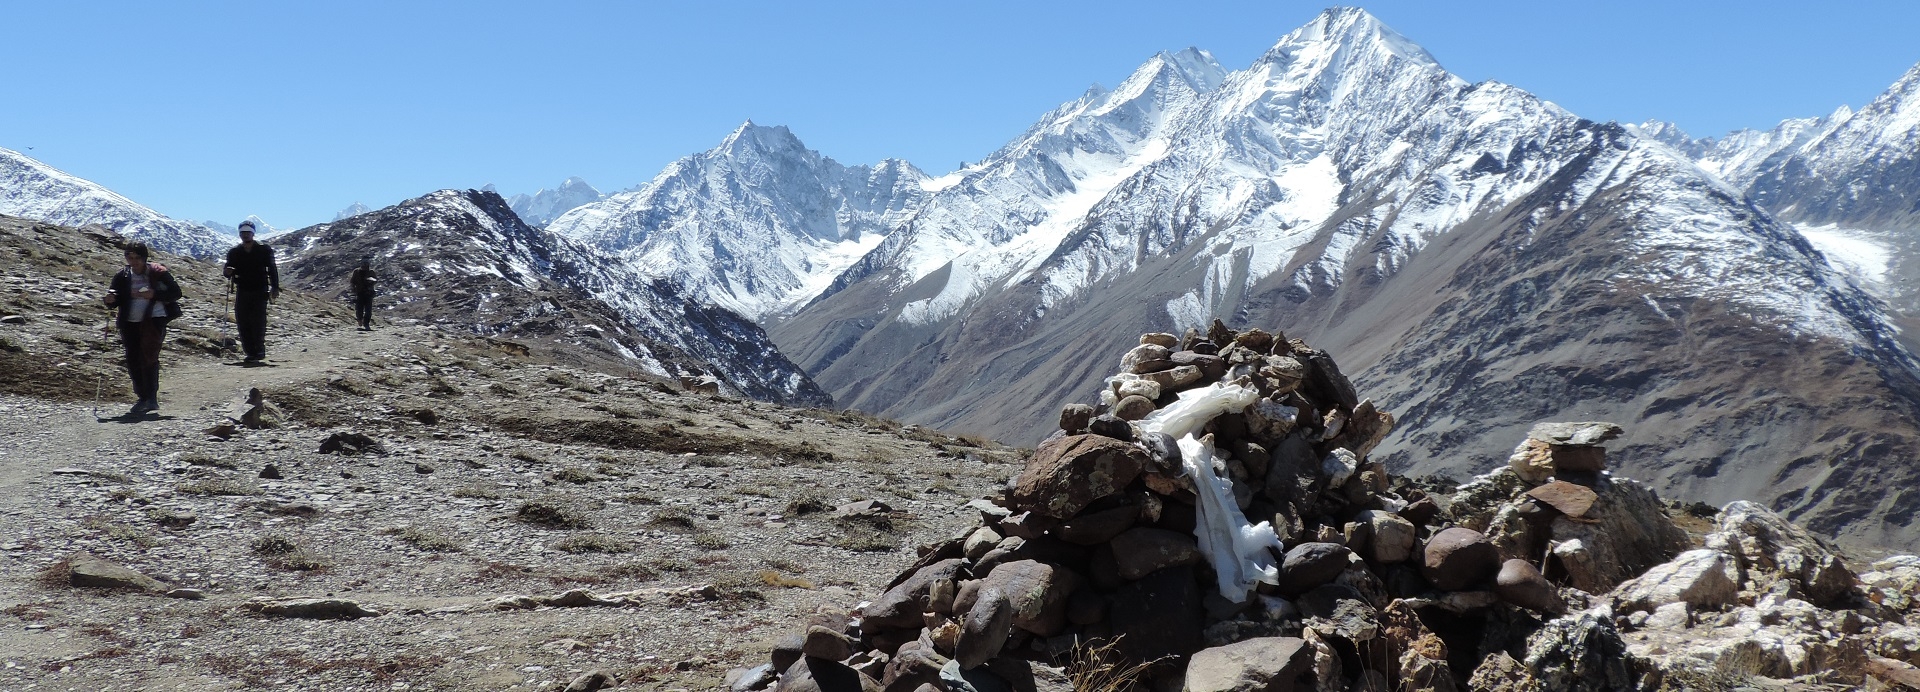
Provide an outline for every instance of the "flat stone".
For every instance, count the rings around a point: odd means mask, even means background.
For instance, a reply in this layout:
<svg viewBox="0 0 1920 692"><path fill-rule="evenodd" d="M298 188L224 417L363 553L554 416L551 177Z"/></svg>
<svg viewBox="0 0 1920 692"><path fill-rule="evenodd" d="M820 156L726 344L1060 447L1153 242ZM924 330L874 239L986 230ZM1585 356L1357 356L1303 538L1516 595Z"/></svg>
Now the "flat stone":
<svg viewBox="0 0 1920 692"><path fill-rule="evenodd" d="M1144 344L1135 347L1122 357L1121 371L1136 374L1143 374L1165 369L1173 366L1170 358L1172 351L1166 347L1153 344Z"/></svg>
<svg viewBox="0 0 1920 692"><path fill-rule="evenodd" d="M1669 603L1684 602L1696 609L1709 610L1722 608L1738 603L1740 589L1737 562L1733 557L1714 549L1697 549L1682 553L1669 562L1654 566L1643 574L1620 584L1612 595L1615 608L1623 614L1638 611L1651 611Z"/></svg>
<svg viewBox="0 0 1920 692"><path fill-rule="evenodd" d="M1200 370L1203 381L1215 381L1220 379L1227 373L1227 363L1217 355L1188 350L1174 352L1169 359L1176 367L1183 366L1192 366Z"/></svg>
<svg viewBox="0 0 1920 692"><path fill-rule="evenodd" d="M1587 446L1598 445L1614 439L1623 434L1624 430L1621 426L1606 422L1546 422L1536 424L1528 433L1529 438L1553 445L1574 446Z"/></svg>
<svg viewBox="0 0 1920 692"><path fill-rule="evenodd" d="M1178 388L1201 381L1203 372L1196 366L1188 365L1180 365L1145 374L1146 378L1161 386L1163 390Z"/></svg>
<svg viewBox="0 0 1920 692"><path fill-rule="evenodd" d="M1527 491L1526 495L1557 510L1567 516L1575 518L1584 518L1597 500L1599 496L1591 489L1584 486L1559 480L1554 480Z"/></svg>
<svg viewBox="0 0 1920 692"><path fill-rule="evenodd" d="M1053 535L1067 542L1082 545L1095 545L1108 542L1116 536L1132 527L1138 518L1141 509L1139 505L1130 504L1105 510L1083 514L1063 522L1053 530Z"/></svg>
<svg viewBox="0 0 1920 692"><path fill-rule="evenodd" d="M867 517L880 516L892 511L890 506L880 500L860 500L835 507L835 515L845 517L862 516Z"/></svg>
<svg viewBox="0 0 1920 692"><path fill-rule="evenodd" d="M166 591L169 587L164 583L134 570L87 553L76 553L66 559L69 572L69 584L78 587L101 588L128 588L156 592Z"/></svg>
<svg viewBox="0 0 1920 692"><path fill-rule="evenodd" d="M1190 658L1185 677L1185 692L1292 692L1301 676L1311 670L1312 656L1304 639L1292 637L1260 637L1199 651Z"/></svg>
<svg viewBox="0 0 1920 692"><path fill-rule="evenodd" d="M355 619L363 617L379 617L381 612L367 608L352 600L337 598L293 598L271 599L263 598L247 602L242 606L247 610L265 615L311 619Z"/></svg>
<svg viewBox="0 0 1920 692"><path fill-rule="evenodd" d="M1343 584L1331 583L1314 588L1298 598L1295 603L1306 620L1304 624L1324 636L1336 637L1355 643L1371 640L1379 634L1378 612L1357 589Z"/></svg>
<svg viewBox="0 0 1920 692"><path fill-rule="evenodd" d="M1202 556L1192 536L1157 528L1135 527L1119 534L1112 539L1113 550L1120 576L1127 581L1137 580L1153 572L1172 566L1194 564L1200 561Z"/></svg>

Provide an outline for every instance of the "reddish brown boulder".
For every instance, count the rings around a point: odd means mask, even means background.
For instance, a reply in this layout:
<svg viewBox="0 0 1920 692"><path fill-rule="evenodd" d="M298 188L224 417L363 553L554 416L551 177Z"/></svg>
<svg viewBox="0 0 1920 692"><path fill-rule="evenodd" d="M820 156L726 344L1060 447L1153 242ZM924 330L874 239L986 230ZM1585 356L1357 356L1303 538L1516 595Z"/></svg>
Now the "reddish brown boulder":
<svg viewBox="0 0 1920 692"><path fill-rule="evenodd" d="M1486 581L1499 569L1499 554L1493 543L1481 532L1459 527L1454 527L1440 531L1427 541L1420 572L1435 588L1445 591L1459 591Z"/></svg>
<svg viewBox="0 0 1920 692"><path fill-rule="evenodd" d="M1139 447L1102 435L1075 435L1051 440L1041 446L1009 488L1008 497L1014 511L1033 511L1060 519L1072 517L1093 501L1120 491L1137 477L1148 462L1147 453Z"/></svg>

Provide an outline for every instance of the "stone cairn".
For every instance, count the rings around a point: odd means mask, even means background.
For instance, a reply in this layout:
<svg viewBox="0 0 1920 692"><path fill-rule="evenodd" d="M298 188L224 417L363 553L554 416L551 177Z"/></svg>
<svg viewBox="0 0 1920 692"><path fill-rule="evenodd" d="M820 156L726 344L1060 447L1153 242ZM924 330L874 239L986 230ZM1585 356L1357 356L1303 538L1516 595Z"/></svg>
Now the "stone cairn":
<svg viewBox="0 0 1920 692"><path fill-rule="evenodd" d="M766 665L729 672L732 691L1028 692L1038 686L1031 662L1062 666L1074 676L1127 671L1118 689L1288 691L1627 689L1677 680L1688 664L1715 674L1758 660L1768 661L1761 675L1811 675L1839 660L1865 661L1865 645L1822 644L1819 635L1770 639L1778 661L1720 641L1725 654L1666 661L1688 647L1664 639L1630 653L1636 627L1728 617L1699 612L1751 606L1767 593L1822 612L1872 600L1828 548L1792 525L1749 503L1706 542L1720 550L1694 550L1651 489L1607 474L1603 444L1623 431L1608 423L1549 423L1536 426L1503 467L1446 495L1432 495L1367 458L1395 421L1357 393L1329 355L1300 341L1257 329L1235 332L1216 320L1208 333L1147 334L1122 358L1098 405L1072 404L1001 497L969 503L981 512L980 526L931 546L876 599L847 612L824 610L776 644ZM1782 569L1768 546L1793 545ZM1872 628L1855 621L1845 627L1858 636Z"/></svg>

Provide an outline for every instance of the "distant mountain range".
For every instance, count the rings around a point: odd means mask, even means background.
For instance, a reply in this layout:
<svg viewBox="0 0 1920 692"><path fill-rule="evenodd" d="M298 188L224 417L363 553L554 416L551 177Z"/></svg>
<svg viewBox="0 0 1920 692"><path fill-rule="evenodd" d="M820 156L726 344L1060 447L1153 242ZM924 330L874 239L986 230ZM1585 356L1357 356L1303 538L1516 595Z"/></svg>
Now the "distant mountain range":
<svg viewBox="0 0 1920 692"><path fill-rule="evenodd" d="M574 239L615 252L637 273L678 282L694 297L756 319L788 314L819 295L836 277L870 251L926 197L927 175L903 161L887 160L873 166L846 166L805 147L786 127L766 127L746 122L714 149L679 160L642 187L573 209L552 222L549 228Z"/></svg>
<svg viewBox="0 0 1920 692"><path fill-rule="evenodd" d="M570 177L556 188L539 190L533 194L516 194L508 199L509 205L517 215L528 223L544 227L563 214L580 206L599 201L605 197L601 192L579 177Z"/></svg>
<svg viewBox="0 0 1920 692"><path fill-rule="evenodd" d="M171 219L92 182L67 174L19 152L0 148L0 213L69 226L99 225L145 241L156 248L175 253L206 257L225 251L236 241L202 225Z"/></svg>
<svg viewBox="0 0 1920 692"><path fill-rule="evenodd" d="M559 334L669 373L707 367L743 394L789 401L834 401L897 418L1031 445L1063 401L1091 401L1114 364L1095 361L1147 331L1204 330L1213 319L1276 330L1328 348L1401 424L1378 450L1397 471L1469 476L1504 462L1512 440L1541 419L1606 419L1628 428L1613 455L1618 472L1653 481L1665 495L1717 502L1756 498L1823 531L1886 545L1911 545L1920 496L1902 490L1920 478L1920 371L1911 340L1920 306L1909 282L1920 269L1920 65L1870 104L1758 130L1696 140L1668 123L1596 124L1512 85L1460 80L1418 45L1363 11L1336 7L1282 38L1251 65L1234 71L1197 48L1153 56L1115 89L1095 88L1045 114L996 153L938 178L899 160L848 166L809 149L788 129L745 123L713 149L679 160L634 190L606 196L577 178L530 196L446 191L286 235L296 277L314 290L337 290L346 262L371 251L404 278L407 313L487 332Z"/></svg>
<svg viewBox="0 0 1920 692"><path fill-rule="evenodd" d="M363 258L370 259L379 275L380 318L406 317L482 334L553 339L573 350L626 360L641 370L668 376L713 375L733 393L782 403L823 406L832 402L801 370L781 356L757 325L729 312L685 300L671 284L631 275L608 256L523 222L495 192L443 190L379 210L277 236L287 284L305 290L342 296L348 289L348 277Z"/></svg>

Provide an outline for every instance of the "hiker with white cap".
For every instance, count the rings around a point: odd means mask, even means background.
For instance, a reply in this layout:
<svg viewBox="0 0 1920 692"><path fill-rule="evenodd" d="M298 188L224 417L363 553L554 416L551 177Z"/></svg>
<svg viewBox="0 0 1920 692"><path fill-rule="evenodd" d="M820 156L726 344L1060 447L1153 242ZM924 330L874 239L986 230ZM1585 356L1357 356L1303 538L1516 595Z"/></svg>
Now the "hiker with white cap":
<svg viewBox="0 0 1920 692"><path fill-rule="evenodd" d="M280 292L278 272L272 248L255 240L256 224L251 219L240 222L238 230L242 242L227 253L223 274L234 284L234 315L246 363L259 363L265 359L265 340L268 301L277 298Z"/></svg>

